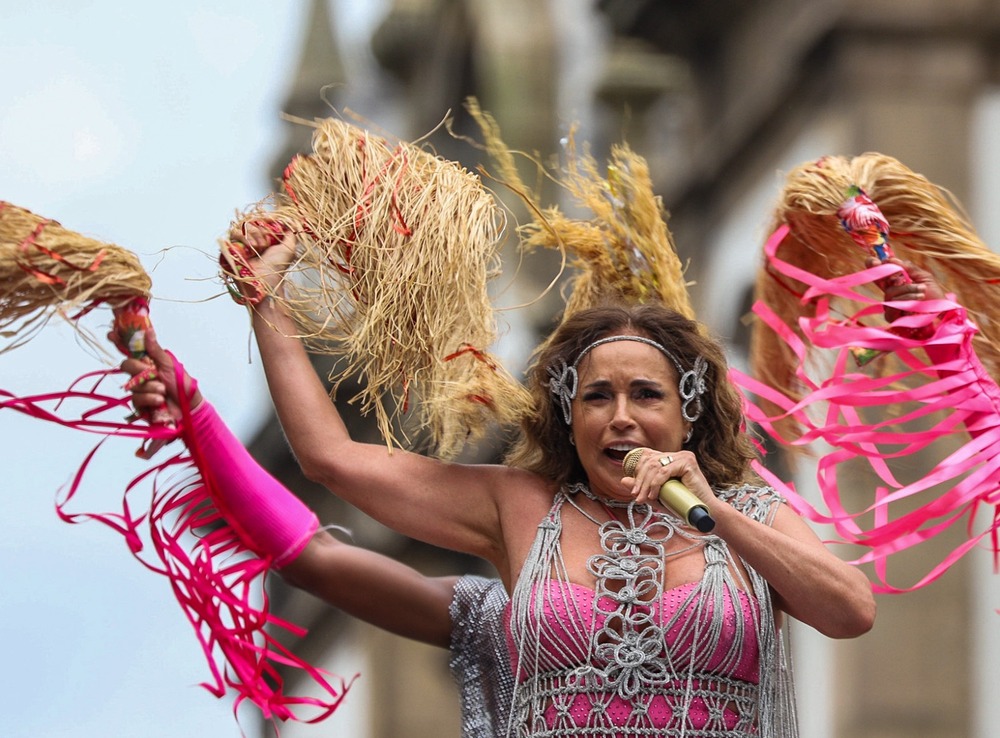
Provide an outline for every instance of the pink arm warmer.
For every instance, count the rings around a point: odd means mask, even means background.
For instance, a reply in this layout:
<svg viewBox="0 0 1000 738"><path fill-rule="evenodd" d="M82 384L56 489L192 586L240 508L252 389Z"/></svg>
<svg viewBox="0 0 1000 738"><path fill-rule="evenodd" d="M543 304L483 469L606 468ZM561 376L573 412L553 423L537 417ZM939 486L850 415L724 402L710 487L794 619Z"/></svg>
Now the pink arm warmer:
<svg viewBox="0 0 1000 738"><path fill-rule="evenodd" d="M203 401L191 414L184 435L187 445L198 465L220 512L248 547L257 553L273 557L273 566L279 569L301 553L319 526L317 517L305 504L259 465L234 435L209 402Z"/></svg>

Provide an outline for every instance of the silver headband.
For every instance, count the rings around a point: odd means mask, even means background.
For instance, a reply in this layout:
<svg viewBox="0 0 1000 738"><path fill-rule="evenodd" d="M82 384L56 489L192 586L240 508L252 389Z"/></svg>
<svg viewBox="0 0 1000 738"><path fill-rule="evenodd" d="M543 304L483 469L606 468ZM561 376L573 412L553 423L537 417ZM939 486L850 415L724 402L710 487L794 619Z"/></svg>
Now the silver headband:
<svg viewBox="0 0 1000 738"><path fill-rule="evenodd" d="M629 335L615 335L598 339L584 348L572 365L567 365L564 359L560 359L561 368L547 367L550 378L548 385L551 393L560 403L566 425L572 425L572 413L571 404L577 393L579 380L577 366L588 353L598 346L608 343L620 341L632 341L646 344L655 348L665 355L675 367L679 378L678 391L682 401L682 417L693 424L703 413L703 403L701 398L707 389L704 377L709 363L701 356L696 357L693 368L685 370L674 354L656 341L641 336Z"/></svg>

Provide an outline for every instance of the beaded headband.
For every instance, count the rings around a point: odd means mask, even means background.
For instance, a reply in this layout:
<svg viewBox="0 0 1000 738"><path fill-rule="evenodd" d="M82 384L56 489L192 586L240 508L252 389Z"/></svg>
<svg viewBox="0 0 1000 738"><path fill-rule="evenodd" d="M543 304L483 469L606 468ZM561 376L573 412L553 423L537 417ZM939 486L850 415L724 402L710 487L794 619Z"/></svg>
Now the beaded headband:
<svg viewBox="0 0 1000 738"><path fill-rule="evenodd" d="M620 341L634 341L654 347L666 356L674 366L679 376L678 389L682 402L681 412L684 420L693 423L700 417L703 411L703 405L701 397L707 389L704 377L708 367L707 361L701 355L696 358L693 368L685 370L674 354L656 341L641 336L629 335L613 335L596 340L584 348L572 365L568 365L564 360L560 359L561 368L548 367L547 371L550 377L548 385L551 393L560 403L566 425L572 425L572 415L571 404L577 393L578 387L578 375L577 366L588 353L598 346L608 343Z"/></svg>

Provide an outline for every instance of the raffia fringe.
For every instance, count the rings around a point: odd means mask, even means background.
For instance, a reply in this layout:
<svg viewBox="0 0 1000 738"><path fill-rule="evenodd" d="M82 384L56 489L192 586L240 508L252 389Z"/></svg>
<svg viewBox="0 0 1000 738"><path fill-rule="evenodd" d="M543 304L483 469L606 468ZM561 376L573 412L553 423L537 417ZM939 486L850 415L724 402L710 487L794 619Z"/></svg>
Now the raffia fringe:
<svg viewBox="0 0 1000 738"><path fill-rule="evenodd" d="M79 311L85 311L102 302L114 307L135 297L149 297L151 281L135 254L123 248L89 238L65 228L55 221L43 218L21 207L0 200L0 339L0 354L24 344L56 314L66 315Z"/></svg>
<svg viewBox="0 0 1000 738"><path fill-rule="evenodd" d="M682 265L666 222L668 217L661 199L655 195L647 162L624 143L612 147L604 174L590 151L577 149L572 131L565 141L565 164L559 172L546 171L545 175L568 193L574 204L590 214L587 220L571 218L557 207L543 207L539 195L526 185L519 174L513 154L502 142L497 122L479 107L475 100L470 100L466 105L484 133L486 146L498 169L498 179L522 198L532 216L532 221L520 228L522 247L529 250L538 247L558 249L569 255L573 274L563 316L610 301L630 304L659 301L689 318L694 318Z"/></svg>
<svg viewBox="0 0 1000 738"><path fill-rule="evenodd" d="M295 157L284 173L284 189L240 215L231 228L237 238L248 221L275 220L298 233L299 249L286 275L284 299L310 351L337 357L329 376L335 390L349 375L361 377L362 389L349 400L360 404L363 413L374 411L380 432L389 445L402 445L414 432L427 432L431 452L445 458L454 456L468 439L479 438L492 423L515 424L530 404L526 393L490 353L498 332L487 283L500 272L499 245L504 213L476 175L413 144L388 142L340 119L316 121L311 155Z"/></svg>
<svg viewBox="0 0 1000 738"><path fill-rule="evenodd" d="M976 354L992 376L1000 376L1000 258L983 243L952 196L894 158L878 153L868 153L852 158L831 156L801 165L789 173L777 204L769 234L786 223L790 229L779 250L780 259L823 280L864 270L866 254L854 244L836 214L852 184L861 187L881 210L891 227L890 242L897 256L933 273L945 290L952 293L981 330L975 341ZM795 380L799 359L776 333L756 321L752 330L751 371L758 380L792 398L801 399L804 388ZM813 317L815 304L801 299L808 286L790 277L776 273L765 260L757 271L756 296L801 337L798 320ZM829 306L833 315L855 315L863 305L834 296ZM872 368L886 375L900 371L901 366L888 355ZM794 439L802 430L791 417L779 424L780 433ZM818 348L808 347L805 359L814 369L825 360ZM881 293L871 284L867 293L875 301L881 300Z"/></svg>

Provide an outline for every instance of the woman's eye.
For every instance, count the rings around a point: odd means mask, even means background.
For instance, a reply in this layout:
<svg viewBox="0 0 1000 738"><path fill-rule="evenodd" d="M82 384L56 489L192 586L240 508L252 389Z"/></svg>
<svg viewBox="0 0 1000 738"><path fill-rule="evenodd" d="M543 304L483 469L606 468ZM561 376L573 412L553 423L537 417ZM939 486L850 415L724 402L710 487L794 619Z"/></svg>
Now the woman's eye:
<svg viewBox="0 0 1000 738"><path fill-rule="evenodd" d="M662 399L664 394L660 391L652 388L645 388L638 390L637 395L640 399Z"/></svg>
<svg viewBox="0 0 1000 738"><path fill-rule="evenodd" d="M586 402L591 402L603 400L608 398L607 393L596 391L592 391L583 393L582 400Z"/></svg>

